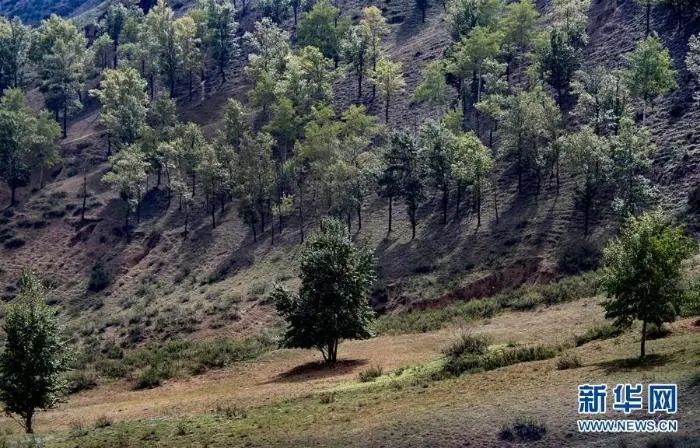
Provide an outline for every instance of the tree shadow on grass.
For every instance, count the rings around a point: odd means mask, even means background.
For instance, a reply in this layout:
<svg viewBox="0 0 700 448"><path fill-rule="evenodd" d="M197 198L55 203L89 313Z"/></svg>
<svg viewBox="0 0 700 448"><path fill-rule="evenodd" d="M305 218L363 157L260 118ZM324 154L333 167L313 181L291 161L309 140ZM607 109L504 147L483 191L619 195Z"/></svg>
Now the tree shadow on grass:
<svg viewBox="0 0 700 448"><path fill-rule="evenodd" d="M276 376L270 383L287 382L298 382L342 375L352 372L356 368L367 364L367 360L346 359L337 361L335 364L331 364L318 361L309 362L295 367Z"/></svg>
<svg viewBox="0 0 700 448"><path fill-rule="evenodd" d="M667 354L660 355L658 354L653 354L645 356L644 358L635 357L619 359L598 363L598 366L602 367L606 372L608 374L620 372L644 370L649 368L661 366L670 361L672 357Z"/></svg>

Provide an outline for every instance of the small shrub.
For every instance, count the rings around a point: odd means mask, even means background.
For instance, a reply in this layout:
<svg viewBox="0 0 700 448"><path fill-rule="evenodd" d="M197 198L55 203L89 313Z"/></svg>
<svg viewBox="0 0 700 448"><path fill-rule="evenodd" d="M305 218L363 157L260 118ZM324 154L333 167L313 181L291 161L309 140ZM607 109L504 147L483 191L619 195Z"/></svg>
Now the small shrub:
<svg viewBox="0 0 700 448"><path fill-rule="evenodd" d="M105 415L101 415L103 416L98 417L94 424L95 428L103 428L111 426L113 422L110 418Z"/></svg>
<svg viewBox="0 0 700 448"><path fill-rule="evenodd" d="M671 333L670 329L666 326L662 324L663 325L658 325L651 323L653 324L648 324L647 329L647 338L651 340L663 338L667 336Z"/></svg>
<svg viewBox="0 0 700 448"><path fill-rule="evenodd" d="M143 389L148 389L157 387L161 385L163 380L167 379L170 376L168 371L162 368L148 366L140 372L134 384L134 389L138 390Z"/></svg>
<svg viewBox="0 0 700 448"><path fill-rule="evenodd" d="M575 344L577 347L595 340L604 340L619 336L622 332L622 330L609 323L603 323L587 330L584 334L575 336Z"/></svg>
<svg viewBox="0 0 700 448"><path fill-rule="evenodd" d="M373 381L382 375L383 371L382 367L377 365L378 366L372 366L358 374L358 378L360 382L368 382Z"/></svg>
<svg viewBox="0 0 700 448"><path fill-rule="evenodd" d="M88 288L90 291L97 292L102 290L106 288L111 282L111 275L102 261L103 260L98 260L92 268L88 284Z"/></svg>
<svg viewBox="0 0 700 448"><path fill-rule="evenodd" d="M546 428L543 422L531 417L523 416L519 416L511 423L503 426L498 436L503 440L509 441L530 442L539 440L546 434Z"/></svg>
<svg viewBox="0 0 700 448"><path fill-rule="evenodd" d="M580 367L582 365L580 360L578 356L570 352L563 353L557 360L556 364L557 370L564 370L576 368Z"/></svg>
<svg viewBox="0 0 700 448"><path fill-rule="evenodd" d="M571 275L594 270L600 266L602 256L600 248L593 242L587 239L576 239L563 246L558 257L558 268L561 273Z"/></svg>
<svg viewBox="0 0 700 448"><path fill-rule="evenodd" d="M335 393L333 392L323 392L322 394L321 392L319 399L321 404L330 404L334 402L335 402Z"/></svg>
<svg viewBox="0 0 700 448"><path fill-rule="evenodd" d="M178 436L183 436L188 434L189 432L189 427L188 423L184 420L179 420L176 425L175 435Z"/></svg>
<svg viewBox="0 0 700 448"><path fill-rule="evenodd" d="M442 353L449 357L454 358L466 355L483 355L488 351L488 347L491 341L487 336L481 335L474 335L467 333L461 333L454 342L443 348Z"/></svg>
<svg viewBox="0 0 700 448"><path fill-rule="evenodd" d="M67 394L73 394L85 390L91 389L97 386L97 374L93 371L75 370L69 372L66 379L68 384L66 390Z"/></svg>
<svg viewBox="0 0 700 448"><path fill-rule="evenodd" d="M218 404L216 408L216 413L228 419L234 420L238 420L247 418L247 411L243 408L237 405L223 404Z"/></svg>
<svg viewBox="0 0 700 448"><path fill-rule="evenodd" d="M523 294L519 296L509 303L509 306L515 310L521 311L530 310L534 308L539 304L543 303L543 299L542 294L537 291L533 290L526 290Z"/></svg>

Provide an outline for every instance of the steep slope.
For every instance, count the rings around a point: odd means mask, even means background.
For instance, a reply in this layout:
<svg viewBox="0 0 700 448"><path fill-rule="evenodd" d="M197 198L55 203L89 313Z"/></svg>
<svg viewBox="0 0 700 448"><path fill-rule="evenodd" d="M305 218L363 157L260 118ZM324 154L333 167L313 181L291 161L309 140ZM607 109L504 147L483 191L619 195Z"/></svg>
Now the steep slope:
<svg viewBox="0 0 700 448"><path fill-rule="evenodd" d="M85 11L99 4L103 0L0 0L0 15L11 17L16 16L20 18L26 23L35 24L52 14L70 17Z"/></svg>
<svg viewBox="0 0 700 448"><path fill-rule="evenodd" d="M234 203L227 206L216 229L212 229L201 197L198 201L190 236L183 238L183 218L162 189L156 188L145 197L140 223L128 239L121 230L124 205L101 183L106 151L104 131L98 126L96 106L91 104L71 124L68 138L63 144L65 165L54 173L54 181L41 191L22 191L22 204L1 217L0 278L7 298L16 291L14 283L21 268L29 266L53 279L52 300L62 305L79 334L118 339L133 343L148 339L195 333L195 337L240 336L265 329L276 318L265 298L274 282L295 283L300 237L297 218L288 219L283 233L272 246L268 228L257 243L239 217ZM394 207L395 231L386 234L386 204L373 195L365 206L362 230L352 223L355 240L374 249L380 274L373 298L378 310L431 306L489 294L501 289L557 276L556 259L561 248L581 233L582 218L575 208L573 180L564 172L561 193L556 196L553 178L547 179L539 196L534 194L534 183L518 194L516 178L503 160L497 186L500 221L496 223L492 200L485 204L481 227L477 228L474 213L452 211L447 225L440 224L440 201L434 192L420 209L418 238L411 240L403 206ZM685 213L688 191L697 184L699 155L694 127L700 110L690 99L690 80L683 70L678 91L661 100L648 120L660 149L651 175L659 184L661 204L677 215ZM441 8L432 6L424 25L412 2L385 2L378 3L392 27L384 43L392 57L404 63L407 93L399 97L392 112L393 122L412 129L439 112L413 103L411 95L426 63L442 54L449 41ZM609 68L621 64L621 56L643 37L643 12L629 1L600 0L592 2L586 65L602 64ZM210 136L221 126L222 111L229 97L245 98L246 82L242 74L243 55L224 86L212 77L203 94L190 103L184 98L178 100L182 118L203 124ZM687 27L680 31L666 9L656 9L654 24L671 51L677 66L681 68L688 36L696 29ZM98 294L87 290L88 275L97 258L105 263L113 278L111 286ZM616 218L602 206L594 219L594 241L603 241L617 224ZM354 99L355 81L350 78L336 82L336 111L342 111ZM87 159L92 167L87 178L89 213L85 223L79 219L83 182L81 167ZM338 5L345 15L356 19L365 2L342 0ZM381 116L381 103L365 99L370 112ZM251 26L256 17L253 11L241 20L245 29ZM5 190L0 191L0 203L7 203ZM694 215L688 214L688 224L694 226Z"/></svg>

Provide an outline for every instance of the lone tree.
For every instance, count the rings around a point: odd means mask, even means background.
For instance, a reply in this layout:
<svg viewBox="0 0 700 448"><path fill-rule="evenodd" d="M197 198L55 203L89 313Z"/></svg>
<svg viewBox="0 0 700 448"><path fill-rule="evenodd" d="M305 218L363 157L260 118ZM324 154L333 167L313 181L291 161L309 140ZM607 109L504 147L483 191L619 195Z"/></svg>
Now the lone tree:
<svg viewBox="0 0 700 448"><path fill-rule="evenodd" d="M677 87L675 79L677 72L674 67L673 61L669 53L658 36L654 35L639 42L635 50L625 56L627 62L629 66L626 73L628 85L631 93L643 101L643 123L645 123L649 106L653 106L654 100L659 96L666 94Z"/></svg>
<svg viewBox="0 0 700 448"><path fill-rule="evenodd" d="M36 409L49 409L55 407L64 388L62 374L67 370L68 354L66 343L61 335L61 328L53 310L44 303L44 288L39 278L30 272L23 272L20 281L20 291L17 302L7 306L3 329L6 335L4 350L0 355L0 399L4 405L4 412L9 415L16 414L22 419L21 423L28 434L33 432L32 422Z"/></svg>
<svg viewBox="0 0 700 448"><path fill-rule="evenodd" d="M342 224L334 219L327 218L321 221L319 230L312 235L305 245L301 262L301 287L298 296L292 294L281 286L276 287L272 295L278 311L288 324L284 342L285 347L314 348L320 349L325 362L336 363L338 344L343 339L355 339L368 338L370 334L368 327L373 314L368 301L369 291L375 279L373 257L369 251L359 249L354 246Z"/></svg>
<svg viewBox="0 0 700 448"><path fill-rule="evenodd" d="M649 213L631 219L618 238L613 241L604 251L605 266L603 271L602 286L609 298L605 303L606 318L615 319L615 326L628 327L636 320L642 320L642 327L640 356L644 357L648 323L659 325L675 320L682 295L681 283L681 262L695 252L696 242L685 235L682 228L669 225L659 213Z"/></svg>

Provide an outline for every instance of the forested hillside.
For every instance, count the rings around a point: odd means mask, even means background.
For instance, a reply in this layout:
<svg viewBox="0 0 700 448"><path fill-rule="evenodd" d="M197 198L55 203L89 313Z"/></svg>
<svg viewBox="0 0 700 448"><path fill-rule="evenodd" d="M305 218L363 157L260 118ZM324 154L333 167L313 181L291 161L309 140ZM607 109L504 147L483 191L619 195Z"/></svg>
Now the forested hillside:
<svg viewBox="0 0 700 448"><path fill-rule="evenodd" d="M358 243L373 248L380 269L374 295L375 308L416 307L491 294L503 289L596 267L602 243L627 214L662 206L693 227L694 202L687 202L696 182L694 77L684 62L694 23L688 7L655 6L646 41L645 10L632 2L515 3L506 7L494 0L473 13L471 2L427 6L424 12L414 4L389 4L369 8L351 2L336 6L323 2L297 10L271 4L230 6L212 2L186 6L175 15L168 4L159 4L146 15L136 6L112 2L95 27L82 30L54 16L31 31L14 22L5 24L8 33L19 33L17 60L4 59L5 108L21 115L46 107L34 125L36 154L11 154L25 169L5 168L2 269L6 297L12 297L18 272L29 265L53 278L57 299L83 332L113 332L120 338L168 337L182 330L214 333L263 327L270 316L264 299L274 282L294 284L297 247L323 214L343 220ZM645 64L659 65L658 79L646 79ZM225 307L226 317L211 310ZM54 130L51 115L62 129Z"/></svg>
<svg viewBox="0 0 700 448"><path fill-rule="evenodd" d="M94 389L72 401L64 413L40 416L40 428L71 432L52 441L59 446L125 446L111 420L162 419L162 415L216 412L215 423L201 419L192 427L169 421L128 428L125 436L177 446L189 435L251 437L261 446L285 445L286 411L269 410L270 400L305 406L315 423L330 408L335 423L350 421L371 402L373 441L406 433L381 425L385 413L431 428L435 423L411 412L421 389L437 385L426 406L452 426L436 440L432 428L416 444L462 440L450 381L473 391L494 388L487 378L498 378L497 395L550 378L553 366L516 368L465 380L459 376L557 357L555 428L547 446L586 446L587 438L570 438L561 420L568 381L586 382L627 371L619 357L653 339L651 361L630 366L662 370L662 380L691 382L698 327L687 319L664 327L678 316L697 316L698 285L695 255L700 199L700 12L692 0L447 0L443 1L265 0L0 2L0 295L7 303L4 358L0 357L0 394L7 382L6 366L24 322L35 321L49 362L42 366L57 384L70 368L70 392ZM297 438L296 445L360 445L367 440L330 431ZM34 408L53 408L59 395L47 385L42 402L12 407L30 433ZM274 351L279 346L318 349L337 370L319 373L306 353ZM96 437L73 420L87 410L106 413ZM356 398L355 374L363 384L381 379L373 399ZM451 342L447 330L478 322L482 327ZM354 359L336 360L343 339L370 339L347 344ZM476 445L493 441L482 425L472 425ZM215 401L224 393L250 407L253 420L244 408ZM342 313L325 309L318 297L345 305ZM595 297L602 292L621 300L602 306ZM641 320L641 342L625 331ZM207 371L251 362L236 373ZM663 265L636 266L640 253ZM691 414L681 434L691 434L698 423ZM145 390L173 381L163 395ZM325 389L309 400L307 384ZM626 299L643 302L635 315ZM68 327L61 333L53 312ZM58 356L70 345L74 357ZM540 438L547 432L529 421ZM349 392L335 408L336 394ZM592 377L578 378L583 366Z"/></svg>

